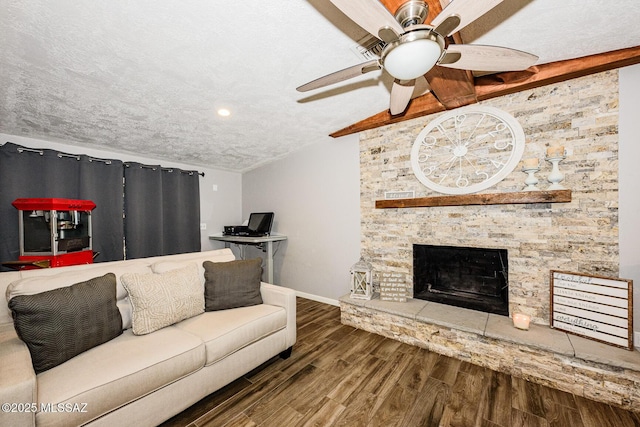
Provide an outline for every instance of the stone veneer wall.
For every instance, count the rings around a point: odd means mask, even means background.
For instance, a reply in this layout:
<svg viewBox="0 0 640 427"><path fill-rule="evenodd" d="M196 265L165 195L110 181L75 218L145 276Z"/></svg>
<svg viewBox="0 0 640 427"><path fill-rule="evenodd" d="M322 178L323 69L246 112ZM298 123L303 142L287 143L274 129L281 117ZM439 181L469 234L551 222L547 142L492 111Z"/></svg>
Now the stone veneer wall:
<svg viewBox="0 0 640 427"><path fill-rule="evenodd" d="M401 297L403 288L408 297L412 297L412 247L413 243L474 247L507 248L509 260L509 298L510 312L517 311L529 314L535 323L549 324L549 273L552 269L617 277L619 265L618 234L618 71L610 71L518 93L481 103L507 111L521 123L526 136L526 146L523 158L544 156L547 147L553 143L565 145L568 157L559 165L567 177L562 184L572 191L572 203L411 208L399 209L375 209L375 200L384 198L385 191L415 191L416 198L441 195L422 185L413 174L410 163L410 150L417 135L437 114L363 132L360 137L362 256L374 265L374 285L379 286L381 273L397 273L402 275ZM508 177L482 193L494 193L522 191L525 177L520 165ZM537 175L540 179L539 189L546 189L550 164L543 161L543 168Z"/></svg>

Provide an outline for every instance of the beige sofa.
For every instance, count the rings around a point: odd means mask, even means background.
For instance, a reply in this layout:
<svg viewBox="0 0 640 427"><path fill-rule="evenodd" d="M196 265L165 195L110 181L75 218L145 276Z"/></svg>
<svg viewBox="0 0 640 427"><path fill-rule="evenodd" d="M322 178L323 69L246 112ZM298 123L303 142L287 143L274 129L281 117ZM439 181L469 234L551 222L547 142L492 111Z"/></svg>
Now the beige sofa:
<svg viewBox="0 0 640 427"><path fill-rule="evenodd" d="M259 284L263 303L258 305L203 313L145 335L133 335L131 328L131 306L127 293L120 280L121 275L127 273L151 274L196 261L203 277L202 261L224 262L235 260L229 248L214 251L58 268L0 273L0 289L3 293L10 283L21 280L22 292L66 286L111 272L117 276L117 306L122 318L124 333L107 342L82 353L59 365L38 374L34 373L29 350L16 334L7 302L0 303L0 405L0 426L66 426L81 425L104 426L149 426L159 424L277 355L287 356L296 340L296 309L295 294L292 290L265 283Z"/></svg>

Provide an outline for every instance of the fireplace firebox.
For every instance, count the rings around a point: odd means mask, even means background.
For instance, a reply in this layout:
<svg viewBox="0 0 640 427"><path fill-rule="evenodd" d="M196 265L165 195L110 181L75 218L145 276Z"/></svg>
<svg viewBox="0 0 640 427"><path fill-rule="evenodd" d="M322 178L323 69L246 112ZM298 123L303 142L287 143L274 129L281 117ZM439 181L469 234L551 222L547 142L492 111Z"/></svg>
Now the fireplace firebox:
<svg viewBox="0 0 640 427"><path fill-rule="evenodd" d="M508 268L507 249L501 249L424 245L423 245L413 244L414 298L508 316Z"/></svg>

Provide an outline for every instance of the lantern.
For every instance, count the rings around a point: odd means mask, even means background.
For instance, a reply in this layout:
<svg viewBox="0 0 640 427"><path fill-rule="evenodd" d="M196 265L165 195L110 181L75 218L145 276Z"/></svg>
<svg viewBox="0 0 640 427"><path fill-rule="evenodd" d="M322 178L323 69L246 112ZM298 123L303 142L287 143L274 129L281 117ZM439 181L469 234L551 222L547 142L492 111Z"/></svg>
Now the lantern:
<svg viewBox="0 0 640 427"><path fill-rule="evenodd" d="M350 270L351 274L351 292L350 297L357 299L371 299L373 295L372 272L372 265L361 258L357 263L352 266Z"/></svg>

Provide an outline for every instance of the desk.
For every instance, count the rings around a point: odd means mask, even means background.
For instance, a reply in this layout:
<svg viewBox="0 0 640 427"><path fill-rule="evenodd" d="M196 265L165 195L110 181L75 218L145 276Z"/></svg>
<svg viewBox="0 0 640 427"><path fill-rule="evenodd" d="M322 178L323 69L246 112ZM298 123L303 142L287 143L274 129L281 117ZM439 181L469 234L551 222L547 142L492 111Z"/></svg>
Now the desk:
<svg viewBox="0 0 640 427"><path fill-rule="evenodd" d="M224 242L227 249L232 242L239 245L246 245L259 246L266 250L267 256L266 255L267 282L273 284L273 242L283 241L287 239L286 235L273 234L269 236L258 237L240 236L234 236L218 234L216 235L210 235L208 239Z"/></svg>

